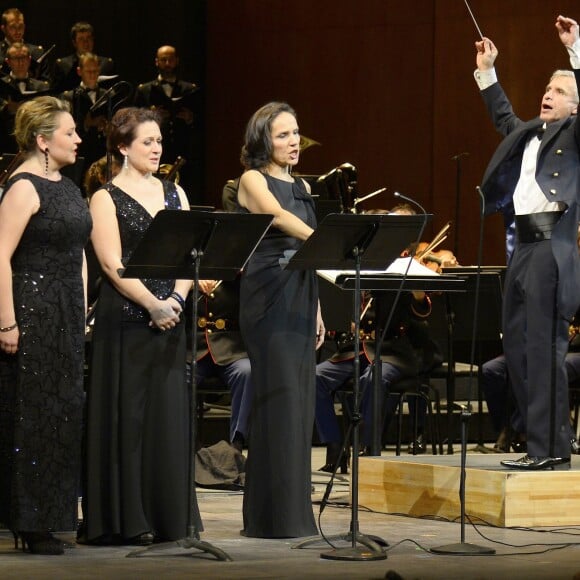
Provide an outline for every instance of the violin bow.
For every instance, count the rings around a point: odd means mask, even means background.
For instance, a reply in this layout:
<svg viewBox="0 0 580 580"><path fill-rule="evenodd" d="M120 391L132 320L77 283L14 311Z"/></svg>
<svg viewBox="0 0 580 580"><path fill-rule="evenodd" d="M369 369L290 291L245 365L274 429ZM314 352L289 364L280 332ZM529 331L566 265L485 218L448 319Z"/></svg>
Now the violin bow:
<svg viewBox="0 0 580 580"><path fill-rule="evenodd" d="M450 227L452 222L448 221L427 246L424 250L417 255L418 259L432 251L434 248L439 246L447 237L447 233Z"/></svg>

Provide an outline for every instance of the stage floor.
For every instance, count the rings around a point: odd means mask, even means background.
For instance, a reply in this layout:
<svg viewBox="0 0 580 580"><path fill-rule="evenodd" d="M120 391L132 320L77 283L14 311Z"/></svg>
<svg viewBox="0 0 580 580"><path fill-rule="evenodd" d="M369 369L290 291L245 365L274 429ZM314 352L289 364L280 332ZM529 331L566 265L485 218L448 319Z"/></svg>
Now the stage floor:
<svg viewBox="0 0 580 580"><path fill-rule="evenodd" d="M125 558L131 547L93 547L78 545L62 556L34 556L15 551L11 535L5 531L0 532L0 578L5 579L138 579L216 578L231 579L342 578L383 579L388 571L395 572L388 578L421 579L495 579L504 575L513 578L580 579L580 526L522 529L465 524L465 544L471 544L496 549L497 555L487 556L435 555L429 549L461 542L461 525L443 518L412 517L385 513L360 506L358 517L361 533L380 537L389 543L387 560L364 562L322 560L320 554L331 549L323 542L301 550L292 549L296 540L263 540L240 537L242 494L238 493L198 489L198 499L206 531L201 534L203 540L226 552L234 561L222 562L197 550L185 550L178 547L136 558ZM341 476L330 496L330 503L323 512L320 523L324 535L342 534L349 530L351 519L348 476ZM328 476L315 472L313 500L317 519ZM469 452L468 462L499 461L500 455L483 455ZM314 448L312 464L315 469L324 463L324 449ZM406 454L396 460L418 461ZM438 457L454 462L460 455ZM382 457L396 459L390 451ZM73 534L62 534L65 539L74 539ZM361 468L365 461L381 461L368 458L361 460ZM554 472L554 482L563 472ZM340 542L339 546L348 547L350 543Z"/></svg>

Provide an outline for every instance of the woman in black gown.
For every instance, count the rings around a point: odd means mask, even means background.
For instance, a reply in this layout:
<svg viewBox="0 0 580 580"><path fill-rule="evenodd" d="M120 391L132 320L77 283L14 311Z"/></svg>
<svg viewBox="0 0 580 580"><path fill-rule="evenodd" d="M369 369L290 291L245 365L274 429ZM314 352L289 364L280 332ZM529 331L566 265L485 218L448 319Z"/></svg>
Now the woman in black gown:
<svg viewBox="0 0 580 580"><path fill-rule="evenodd" d="M288 104L275 102L262 106L248 122L241 160L246 170L239 181L238 203L250 213L270 214L274 216L272 225L250 260L242 276L240 300L240 325L251 363L254 394L251 416L243 511L245 536L269 538L298 537L317 534L311 502L311 448L315 400L315 349L321 345L324 337L315 272L282 269L280 261L299 248L316 227L314 205L305 180L292 178L291 169L298 163L300 138L295 113Z"/></svg>
<svg viewBox="0 0 580 580"><path fill-rule="evenodd" d="M143 545L162 540L176 540L187 536L189 506L190 408L186 377L186 347L185 324L180 317L192 280L133 279L121 278L118 273L132 253L156 214L162 209L187 210L189 206L184 191L173 182L160 181L152 174L157 171L162 150L159 118L154 111L131 107L118 110L113 117L108 138L109 151L120 161L122 168L112 181L93 194L90 204L94 227L91 239L104 274L96 309L87 404L85 497L83 503L83 525L78 535L81 541L103 544L120 543ZM202 527L195 502L196 520L196 529Z"/></svg>
<svg viewBox="0 0 580 580"><path fill-rule="evenodd" d="M40 97L21 105L15 117L15 135L25 159L10 178L0 204L0 521L11 529L34 554L63 554L64 544L49 532L76 530L77 521L82 426L85 305L83 282L84 259L83 250L91 229L91 218L79 188L60 173L60 169L75 162L79 138L67 105L54 97Z"/></svg>

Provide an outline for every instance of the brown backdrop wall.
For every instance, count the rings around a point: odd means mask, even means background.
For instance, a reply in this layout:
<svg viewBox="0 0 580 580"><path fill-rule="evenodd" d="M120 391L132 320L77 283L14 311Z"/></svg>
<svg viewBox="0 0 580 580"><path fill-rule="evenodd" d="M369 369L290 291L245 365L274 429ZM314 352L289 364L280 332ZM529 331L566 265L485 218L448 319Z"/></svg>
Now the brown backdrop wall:
<svg viewBox="0 0 580 580"><path fill-rule="evenodd" d="M298 169L304 173L324 173L346 160L358 168L360 195L387 186L387 195L365 203L367 207L388 207L394 204L393 190L414 198L435 214L431 234L449 220L455 220L457 190L460 194L458 221L452 228L448 247L453 249L457 235L459 260L466 265L476 261L479 229L479 198L475 190L499 138L487 117L472 76L475 64L474 41L479 38L463 2L459 0L316 0L296 0L290 4L276 0L211 0L207 5L207 125L206 146L208 198L218 205L224 180L238 175L241 170L238 160L245 124L255 109L271 99L286 100L296 108L302 133L323 143L304 152ZM553 25L558 12L580 19L577 1L563 0L557 6L540 0L472 0L470 5L484 34L493 39L501 52L496 63L499 77L519 115L524 119L537 115L543 90L552 70L570 65ZM485 220L484 264L505 262L502 219L495 215ZM462 152L468 153L459 163L451 158Z"/></svg>
<svg viewBox="0 0 580 580"><path fill-rule="evenodd" d="M474 263L477 253L479 203L475 188L499 139L486 115L472 77L476 31L462 0L296 0L290 4L279 0L167 0L161 5L133 1L85 0L81 3L67 1L1 0L0 9L18 5L26 15L28 41L56 45L55 56L70 53L69 28L75 20L87 19L96 26L97 51L114 57L124 78L135 84L153 77L155 48L165 43L177 45L181 55L183 77L201 85L206 109L200 121L205 124L205 199L195 199L219 205L224 181L241 173L238 159L245 125L252 112L270 99L285 99L297 109L302 133L323 143L304 152L299 167L300 172L321 174L348 160L358 168L360 195L387 186L387 195L365 203L367 207L393 206L395 189L418 200L434 217L431 233L456 216L456 189L460 190L459 214L449 240L451 249L458 234L458 256L463 264ZM500 51L497 66L500 79L520 116L527 119L537 114L543 88L552 70L570 65L553 27L558 12L580 19L580 8L576 0L562 0L556 3L538 0L471 0L470 4L484 33L495 41ZM486 218L484 262L490 264L505 261L501 217ZM460 163L461 176L457 187L457 163L451 157L467 151Z"/></svg>

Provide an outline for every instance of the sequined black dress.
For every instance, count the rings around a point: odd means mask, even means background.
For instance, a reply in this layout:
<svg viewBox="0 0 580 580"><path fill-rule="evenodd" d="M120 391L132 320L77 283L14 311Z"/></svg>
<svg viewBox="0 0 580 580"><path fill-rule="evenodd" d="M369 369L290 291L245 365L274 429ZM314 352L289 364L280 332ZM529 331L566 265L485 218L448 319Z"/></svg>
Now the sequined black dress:
<svg viewBox="0 0 580 580"><path fill-rule="evenodd" d="M186 383L186 349L185 326L183 322L170 331L162 332L149 326L150 317L146 311L117 292L109 282L104 279L97 303L88 389L85 500L83 504L84 521L82 535L84 540L105 543L124 541L150 531L161 540L175 540L186 536L188 519L189 437L189 394ZM153 219L142 206L116 186L109 184L107 188L115 205L121 236L123 261L129 257ZM159 298L164 299L170 295L174 287L174 280L143 280L144 284ZM180 209L180 201L174 183L164 182L166 209ZM197 516L197 527L201 529L201 522Z"/></svg>
<svg viewBox="0 0 580 580"><path fill-rule="evenodd" d="M303 242L271 227L250 260L242 276L240 300L240 326L251 362L254 391L250 422L243 511L246 536L273 538L309 536L317 533L311 502L311 445L314 421L315 391L315 333L318 290L315 272L281 269L280 261L286 251L298 249ZM300 179L291 183L265 175L269 189L281 205L312 227L316 225L313 202Z"/></svg>
<svg viewBox="0 0 580 580"><path fill-rule="evenodd" d="M25 172L8 180L7 189L19 179L27 179L34 185L40 200L40 210L32 216L12 257L13 289L17 320L20 331L18 355L0 354L0 522L14 531L45 530L69 531L76 529L80 474L82 411L84 399L83 382L84 337L85 321L82 270L83 249L91 230L90 214L77 186L65 176L57 183Z"/></svg>

